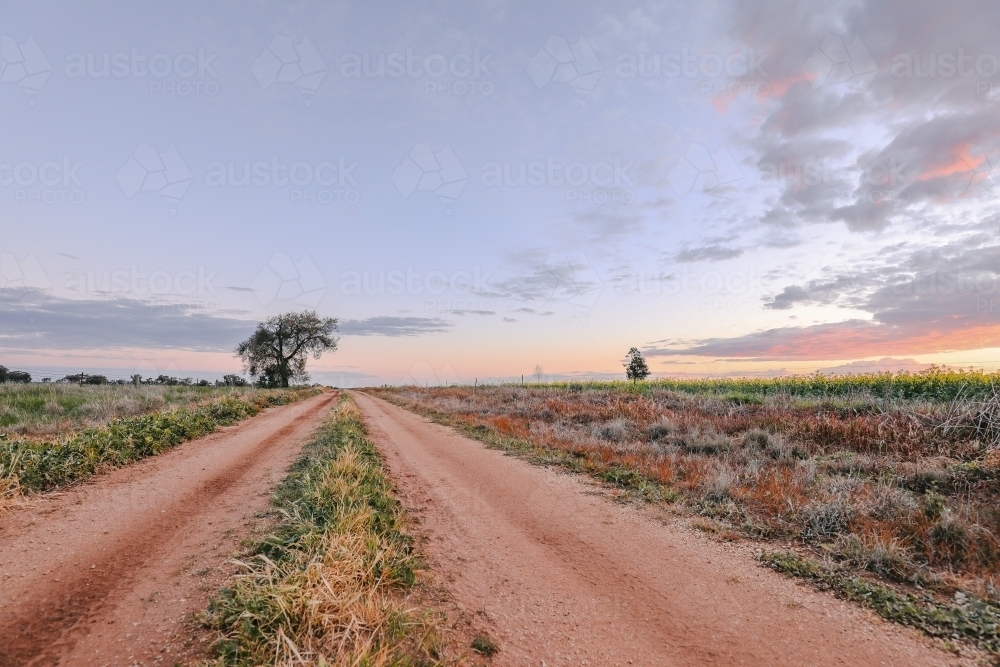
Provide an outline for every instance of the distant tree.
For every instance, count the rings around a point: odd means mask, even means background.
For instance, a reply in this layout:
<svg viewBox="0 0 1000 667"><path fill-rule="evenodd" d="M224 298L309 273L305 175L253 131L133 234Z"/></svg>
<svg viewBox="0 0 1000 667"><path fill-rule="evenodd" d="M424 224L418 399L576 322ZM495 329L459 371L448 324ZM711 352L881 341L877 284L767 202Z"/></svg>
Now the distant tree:
<svg viewBox="0 0 1000 667"><path fill-rule="evenodd" d="M632 347L627 354L627 361L623 364L626 370L626 377L634 382L640 379L644 379L650 375L650 371L645 360L642 356L640 351L636 347Z"/></svg>
<svg viewBox="0 0 1000 667"><path fill-rule="evenodd" d="M325 351L336 351L338 340L335 336L338 323L336 318L320 318L314 310L300 313L291 312L272 317L258 324L254 333L236 348L235 355L243 361L245 371L256 380L257 385L265 387L288 387L291 381L306 382L309 376L306 372L306 362L309 355L318 360Z"/></svg>
<svg viewBox="0 0 1000 667"><path fill-rule="evenodd" d="M78 373L80 374L68 375L58 381L61 383L71 383L85 385L99 385L108 384L109 382L108 378L103 375L89 375L85 373Z"/></svg>
<svg viewBox="0 0 1000 667"><path fill-rule="evenodd" d="M223 377L222 383L224 386L239 387L248 386L249 382L241 376L234 374L228 374Z"/></svg>
<svg viewBox="0 0 1000 667"><path fill-rule="evenodd" d="M131 377L131 382L135 387L139 387L142 382L142 375L138 374L133 374Z"/></svg>
<svg viewBox="0 0 1000 667"><path fill-rule="evenodd" d="M0 384L1 384L7 381L9 370L4 366L0 365Z"/></svg>
<svg viewBox="0 0 1000 667"><path fill-rule="evenodd" d="M544 378L544 369L540 364L536 364L534 371L534 375L537 383L541 383Z"/></svg>
<svg viewBox="0 0 1000 667"><path fill-rule="evenodd" d="M13 383L30 383L32 378L29 373L21 371L8 371L6 375L6 381Z"/></svg>

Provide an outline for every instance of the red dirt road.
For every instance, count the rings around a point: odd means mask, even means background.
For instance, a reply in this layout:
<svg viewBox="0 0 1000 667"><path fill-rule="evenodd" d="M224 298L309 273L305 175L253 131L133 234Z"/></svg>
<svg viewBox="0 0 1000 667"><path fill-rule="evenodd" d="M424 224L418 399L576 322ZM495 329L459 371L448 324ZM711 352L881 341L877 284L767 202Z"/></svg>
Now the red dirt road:
<svg viewBox="0 0 1000 667"><path fill-rule="evenodd" d="M270 493L325 416L337 395L329 392L294 404L269 410L253 418L57 494L42 495L29 500L27 506L0 517L0 665L170 665L191 656L189 614L204 608L227 572L227 563L256 516L268 509Z"/></svg>
<svg viewBox="0 0 1000 667"><path fill-rule="evenodd" d="M482 444L369 395L353 393L384 456L405 507L416 520L433 573L450 593L461 613L484 622L500 649L493 665L575 666L582 665L952 665L957 659L913 631L881 621L874 614L802 586L757 565L744 548L714 542L657 513L616 504L581 477L557 473L485 448Z"/></svg>

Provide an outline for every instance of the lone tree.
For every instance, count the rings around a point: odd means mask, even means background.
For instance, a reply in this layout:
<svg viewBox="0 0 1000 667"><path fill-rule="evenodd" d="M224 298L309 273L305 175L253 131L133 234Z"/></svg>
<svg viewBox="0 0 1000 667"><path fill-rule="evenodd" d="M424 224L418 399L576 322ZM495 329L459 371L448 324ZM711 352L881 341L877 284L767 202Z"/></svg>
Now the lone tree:
<svg viewBox="0 0 1000 667"><path fill-rule="evenodd" d="M632 347L627 354L627 361L623 364L626 370L626 377L634 382L640 379L644 379L650 375L650 371L641 353L636 347Z"/></svg>
<svg viewBox="0 0 1000 667"><path fill-rule="evenodd" d="M257 381L258 386L287 388L291 380L306 381L309 377L305 370L307 357L311 354L318 360L324 351L336 351L338 340L335 335L339 321L335 318L319 318L314 310L300 313L291 312L272 317L258 324L254 333L236 348L235 355L242 359L246 372Z"/></svg>

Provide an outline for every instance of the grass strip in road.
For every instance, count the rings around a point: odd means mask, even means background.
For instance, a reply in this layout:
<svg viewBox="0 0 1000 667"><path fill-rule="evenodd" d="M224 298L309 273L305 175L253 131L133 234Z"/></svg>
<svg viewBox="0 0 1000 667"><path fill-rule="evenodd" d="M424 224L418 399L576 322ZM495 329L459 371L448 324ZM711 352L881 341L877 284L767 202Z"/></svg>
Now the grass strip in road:
<svg viewBox="0 0 1000 667"><path fill-rule="evenodd" d="M288 404L316 394L315 389L296 391L268 391L237 397L227 397L204 404L151 414L113 420L106 427L88 429L55 442L39 442L28 440L0 440L0 507L19 494L46 490L87 477L103 469L119 467L146 457L158 454L183 442L195 439L257 414L267 407Z"/></svg>
<svg viewBox="0 0 1000 667"><path fill-rule="evenodd" d="M792 552L775 551L761 553L759 559L764 565L787 575L806 579L822 590L829 590L842 597L864 605L888 620L919 629L929 635L946 641L963 639L991 652L995 658L1000 656L1000 608L985 601L961 593L951 605L927 595L921 596L910 593L903 593L849 573L830 569L817 561Z"/></svg>
<svg viewBox="0 0 1000 667"><path fill-rule="evenodd" d="M328 423L321 427L272 500L284 518L273 534L257 546L255 555L242 564L245 568L211 604L203 619L206 625L220 633L215 660L208 664L220 667L262 665L347 665L369 667L440 664L440 635L433 617L406 609L405 598L415 581L416 558L411 540L403 530L403 509L393 494L379 454L368 438L360 413L352 399L345 394Z"/></svg>

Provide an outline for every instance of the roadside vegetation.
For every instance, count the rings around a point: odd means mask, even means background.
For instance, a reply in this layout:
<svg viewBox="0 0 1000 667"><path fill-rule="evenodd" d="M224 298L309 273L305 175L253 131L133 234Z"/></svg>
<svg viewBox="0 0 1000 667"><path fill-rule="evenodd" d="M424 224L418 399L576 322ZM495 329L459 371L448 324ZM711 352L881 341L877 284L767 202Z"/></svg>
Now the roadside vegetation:
<svg viewBox="0 0 1000 667"><path fill-rule="evenodd" d="M191 405L223 397L247 398L256 392L252 388L202 387L190 385L143 385L139 386L110 384L82 385L78 384L34 383L0 385L0 434L6 434L7 438L48 439L65 436L85 429L102 427L113 420Z"/></svg>
<svg viewBox="0 0 1000 667"><path fill-rule="evenodd" d="M410 537L404 532L403 510L393 494L379 455L368 438L359 412L351 399L345 394L328 422L317 433L272 499L282 518L272 535L262 541L243 565L244 570L213 600L203 622L219 634L213 666L291 665L343 665L375 667L386 665L431 665L440 663L440 636L434 615L409 610L406 598L414 584L417 562Z"/></svg>
<svg viewBox="0 0 1000 667"><path fill-rule="evenodd" d="M255 415L267 407L286 404L317 393L314 388L292 391L256 390L204 390L193 388L52 387L34 385L21 388L0 387L0 414L17 419L12 425L32 435L40 432L61 434L54 438L40 440L8 433L0 434L0 509L21 494L46 490L81 479L105 469L119 467L212 432L216 429ZM49 421L53 414L59 414L60 422ZM45 408L50 404L59 408Z"/></svg>
<svg viewBox="0 0 1000 667"><path fill-rule="evenodd" d="M374 394L427 415L497 447L539 462L588 473L625 490L625 496L672 502L695 517L695 525L723 539L751 538L762 541L761 562L863 603L887 617L949 640L966 639L997 654L1000 642L1000 396L992 390L996 375L933 369L919 374L886 374L832 378L818 376L787 379L569 383L551 385L432 388L403 387L371 390Z"/></svg>

